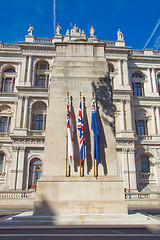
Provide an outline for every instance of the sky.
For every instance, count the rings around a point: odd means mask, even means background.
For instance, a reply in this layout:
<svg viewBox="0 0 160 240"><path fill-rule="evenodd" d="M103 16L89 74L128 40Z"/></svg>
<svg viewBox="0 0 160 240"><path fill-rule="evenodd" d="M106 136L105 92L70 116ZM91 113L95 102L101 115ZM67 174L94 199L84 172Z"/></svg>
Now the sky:
<svg viewBox="0 0 160 240"><path fill-rule="evenodd" d="M28 28L31 23L34 28L33 35L36 37L48 37L52 38L54 35L54 23L58 24L59 23L61 27L61 34L65 35L67 29L71 29L71 25L77 24L78 27L85 31L86 36L90 36L89 30L92 25L95 30L95 34L99 40L104 40L115 41L117 38L117 30L120 28L123 34L127 46L135 49L152 48L156 50L160 50L160 0L6 0L0 0L0 7L1 11L0 16L1 27L0 34L0 40L4 43L15 43L24 41L25 37L28 33Z"/></svg>

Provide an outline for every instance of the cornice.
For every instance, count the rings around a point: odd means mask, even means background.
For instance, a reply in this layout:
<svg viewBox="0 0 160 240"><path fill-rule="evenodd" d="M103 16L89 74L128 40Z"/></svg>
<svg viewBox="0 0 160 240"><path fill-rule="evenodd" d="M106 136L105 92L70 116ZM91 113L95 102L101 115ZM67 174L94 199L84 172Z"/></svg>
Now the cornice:
<svg viewBox="0 0 160 240"><path fill-rule="evenodd" d="M134 60L139 61L147 61L145 62L153 61L151 62L156 61L160 61L160 55L159 57L157 56L151 56L139 55L135 56L131 55L129 57L129 61L136 61Z"/></svg>

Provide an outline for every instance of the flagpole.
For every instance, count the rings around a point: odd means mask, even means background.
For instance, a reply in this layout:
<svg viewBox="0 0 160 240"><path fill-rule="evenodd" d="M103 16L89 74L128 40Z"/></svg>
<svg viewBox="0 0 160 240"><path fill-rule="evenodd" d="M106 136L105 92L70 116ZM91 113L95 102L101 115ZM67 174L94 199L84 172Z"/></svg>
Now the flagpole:
<svg viewBox="0 0 160 240"><path fill-rule="evenodd" d="M66 130L66 178L68 175L68 136L67 127ZM67 92L67 100L69 100L69 92Z"/></svg>
<svg viewBox="0 0 160 240"><path fill-rule="evenodd" d="M81 176L81 155L80 157L80 178ZM80 93L80 102L81 100L81 91Z"/></svg>

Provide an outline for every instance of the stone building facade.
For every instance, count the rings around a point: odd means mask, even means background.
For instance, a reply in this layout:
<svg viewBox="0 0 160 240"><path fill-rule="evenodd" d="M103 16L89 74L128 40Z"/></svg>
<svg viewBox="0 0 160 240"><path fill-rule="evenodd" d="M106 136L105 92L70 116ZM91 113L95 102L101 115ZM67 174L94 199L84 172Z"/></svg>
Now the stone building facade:
<svg viewBox="0 0 160 240"><path fill-rule="evenodd" d="M54 63L56 55L56 44L72 42L85 42L99 46L103 46L107 66L106 71L106 75L110 81L115 123L116 149L118 164L116 171L123 181L125 192L158 192L160 188L160 98L160 52L148 49L144 50L135 50L130 47L126 47L122 32L118 31L116 41L99 41L94 34L94 28L91 28L89 37L75 25L72 29L67 31L65 36L60 35L60 26L57 26L57 34L52 38L44 38L34 37L32 33L32 27L28 30L28 34L25 38L25 42L19 42L16 44L0 43L0 84L1 88L0 101L0 191L15 190L13 191L24 190L35 191L37 182L43 173L45 140L45 135L47 111L49 105L50 85L54 78L53 73Z"/></svg>

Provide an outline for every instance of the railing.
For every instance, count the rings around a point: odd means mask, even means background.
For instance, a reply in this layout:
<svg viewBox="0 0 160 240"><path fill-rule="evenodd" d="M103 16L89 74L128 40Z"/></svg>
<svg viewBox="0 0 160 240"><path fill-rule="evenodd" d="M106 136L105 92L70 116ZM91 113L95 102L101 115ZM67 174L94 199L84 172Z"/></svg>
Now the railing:
<svg viewBox="0 0 160 240"><path fill-rule="evenodd" d="M2 48L5 49L20 49L20 46L18 44L6 43L2 43Z"/></svg>
<svg viewBox="0 0 160 240"><path fill-rule="evenodd" d="M156 193L158 192L154 193L125 193L125 199L128 200L146 200L151 199L160 200L160 193Z"/></svg>
<svg viewBox="0 0 160 240"><path fill-rule="evenodd" d="M44 130L40 131L42 130L30 130L30 135L33 136L45 136L45 131Z"/></svg>
<svg viewBox="0 0 160 240"><path fill-rule="evenodd" d="M0 199L25 199L32 198L33 196L33 192L27 191L0 191Z"/></svg>
<svg viewBox="0 0 160 240"><path fill-rule="evenodd" d="M52 39L50 38L45 38L35 37L34 40L34 42L39 43L52 43Z"/></svg>
<svg viewBox="0 0 160 240"><path fill-rule="evenodd" d="M10 133L0 132L0 137L9 137L10 135Z"/></svg>
<svg viewBox="0 0 160 240"><path fill-rule="evenodd" d="M134 49L136 50L132 50L132 55L144 55L144 50L138 50Z"/></svg>
<svg viewBox="0 0 160 240"><path fill-rule="evenodd" d="M152 136L140 136L139 135L138 140L142 141L143 140L152 140Z"/></svg>
<svg viewBox="0 0 160 240"><path fill-rule="evenodd" d="M115 41L105 41L106 47L109 46L115 46Z"/></svg>

